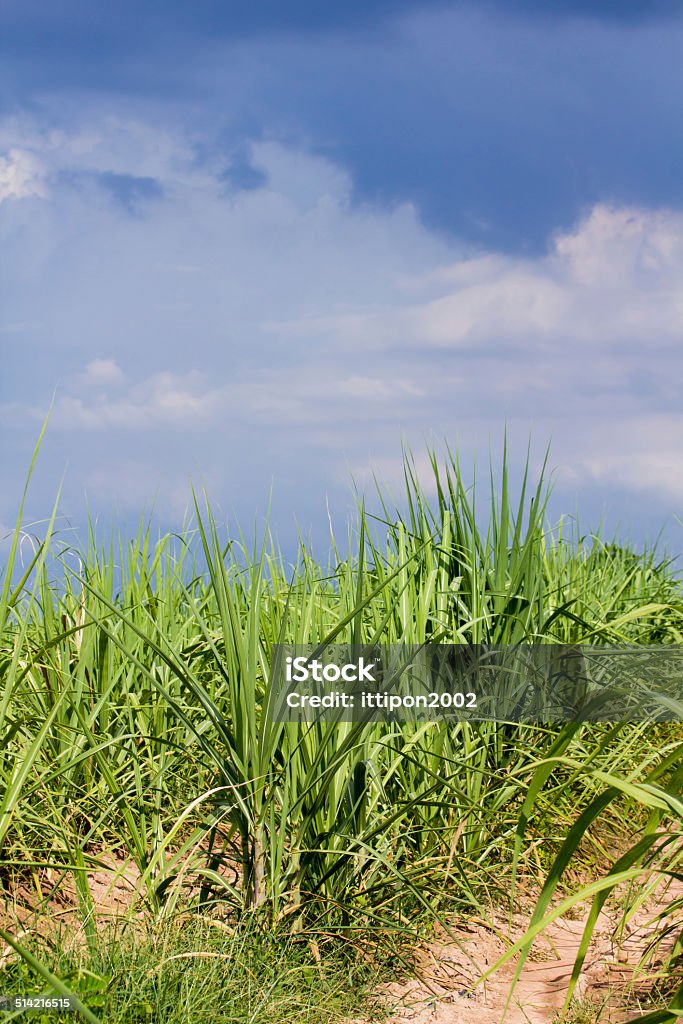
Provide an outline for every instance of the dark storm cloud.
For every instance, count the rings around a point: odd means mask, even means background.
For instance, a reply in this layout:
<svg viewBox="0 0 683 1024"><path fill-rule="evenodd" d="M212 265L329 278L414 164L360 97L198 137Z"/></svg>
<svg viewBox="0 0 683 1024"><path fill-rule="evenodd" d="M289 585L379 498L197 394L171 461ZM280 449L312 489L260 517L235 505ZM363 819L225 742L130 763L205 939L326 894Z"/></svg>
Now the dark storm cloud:
<svg viewBox="0 0 683 1024"><path fill-rule="evenodd" d="M141 0L121 0L116 4L94 6L89 0L7 0L1 11L0 55L11 61L27 62L39 83L51 74L73 83L85 75L100 82L117 76L116 62L147 53L154 54L172 41L179 46L178 55L182 60L182 43L203 38L233 40L287 32L300 34L369 31L406 13L420 13L428 10L491 9L507 16L540 19L587 17L596 20L640 23L682 15L679 0L477 0L476 4L469 0L346 0L342 3L321 3L317 0L263 0L226 3L222 0Z"/></svg>

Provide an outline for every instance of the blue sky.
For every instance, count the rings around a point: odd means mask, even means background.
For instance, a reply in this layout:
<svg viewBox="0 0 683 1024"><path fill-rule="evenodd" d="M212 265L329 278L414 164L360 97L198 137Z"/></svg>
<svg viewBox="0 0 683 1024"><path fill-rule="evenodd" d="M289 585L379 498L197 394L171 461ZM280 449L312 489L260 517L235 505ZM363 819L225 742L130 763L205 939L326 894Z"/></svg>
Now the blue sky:
<svg viewBox="0 0 683 1024"><path fill-rule="evenodd" d="M523 460L530 433L537 463L550 441L557 512L580 509L587 528L601 516L635 539L651 538L662 525L670 546L680 549L683 339L683 9L679 3L593 0L451 2L231 3L140 0L101 7L79 0L54 3L4 0L0 9L0 446L6 486L0 499L0 524L11 522L32 444L51 400L54 407L30 509L41 516L65 471L63 509L73 522L82 521L85 499L105 519L114 506L127 522L154 501L162 523L177 526L187 505L189 479L205 485L219 507L248 523L273 493L273 525L286 535L295 514L303 527L327 522L327 508L346 510L351 476L362 486L376 474L395 486L404 441L425 465L425 446L444 440L484 464L507 427L516 461Z"/></svg>

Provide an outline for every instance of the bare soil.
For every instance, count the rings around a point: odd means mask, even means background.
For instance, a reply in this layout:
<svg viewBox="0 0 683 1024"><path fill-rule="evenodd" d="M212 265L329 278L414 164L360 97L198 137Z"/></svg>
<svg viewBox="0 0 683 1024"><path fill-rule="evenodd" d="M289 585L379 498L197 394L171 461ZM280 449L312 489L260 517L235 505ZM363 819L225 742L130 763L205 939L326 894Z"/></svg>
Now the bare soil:
<svg viewBox="0 0 683 1024"><path fill-rule="evenodd" d="M511 996L510 991L516 967L514 959L481 984L476 980L510 948L506 936L513 942L524 932L524 920L516 918L511 931L507 920L458 923L451 933L424 944L418 952L414 978L383 986L379 995L384 1006L390 1008L389 1024L546 1024L563 1020L614 1022L636 1020L646 1008L638 1002L650 988L650 982L639 973L639 963L657 929L656 917L675 897L683 895L683 883L677 883L638 910L623 933L619 927L620 914L616 906L601 913L574 997L576 1002L566 1017L561 1016L589 907L578 907L575 919L554 921L536 940Z"/></svg>

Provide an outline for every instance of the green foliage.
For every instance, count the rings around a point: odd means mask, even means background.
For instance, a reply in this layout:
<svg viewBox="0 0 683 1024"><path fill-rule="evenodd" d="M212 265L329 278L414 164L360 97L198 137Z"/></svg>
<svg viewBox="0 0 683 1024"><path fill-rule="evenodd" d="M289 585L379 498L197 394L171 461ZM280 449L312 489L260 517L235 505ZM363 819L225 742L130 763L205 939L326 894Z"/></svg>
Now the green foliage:
<svg viewBox="0 0 683 1024"><path fill-rule="evenodd" d="M58 942L55 967L71 993L94 1009L85 1019L116 1024L222 1024L342 1024L357 1010L376 973L349 946L328 943L314 946L300 938L262 933L251 924L237 932L215 921L194 916L169 922L167 928L146 933L130 928L105 930L93 951L63 941ZM4 989L37 995L41 990L26 962L16 961L5 974ZM73 1024L74 1014L49 1012L43 1018L50 1024Z"/></svg>
<svg viewBox="0 0 683 1024"><path fill-rule="evenodd" d="M274 723L269 715L274 644L375 643L681 643L683 612L680 587L666 561L546 524L547 492L542 477L532 489L526 474L514 504L506 462L490 483L488 519L483 519L455 457L441 465L434 459L431 503L406 457L405 492L397 508L384 501L379 523L361 504L344 556L333 538L331 564L319 565L302 540L295 564L287 567L267 534L251 546L225 538L208 505L196 501L194 527L179 538L154 539L144 523L135 539L102 545L92 530L85 552L49 552L55 516L22 579L13 583L20 522L9 554L0 601L0 878L8 900L20 898L32 907L31 927L38 928L59 895L69 889L91 965L101 953L93 879L128 879L127 918L144 917L162 931L183 911L230 913L232 920L292 935L402 933L457 906L477 911L514 897L519 877L548 875L528 936L506 956L527 952L557 894L566 910L582 897L564 892L567 867L593 838L596 823L622 834L626 820L638 836L602 881L593 884L595 914L616 881L681 871L681 734L679 726L615 725L514 726L504 723L434 723L423 725Z"/></svg>

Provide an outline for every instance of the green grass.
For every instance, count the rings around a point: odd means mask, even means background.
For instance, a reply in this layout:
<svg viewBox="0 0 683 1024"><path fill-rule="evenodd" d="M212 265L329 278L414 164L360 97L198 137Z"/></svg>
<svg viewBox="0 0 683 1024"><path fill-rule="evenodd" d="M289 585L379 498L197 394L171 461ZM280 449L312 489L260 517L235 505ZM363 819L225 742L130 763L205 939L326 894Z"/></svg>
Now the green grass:
<svg viewBox="0 0 683 1024"><path fill-rule="evenodd" d="M250 927L236 931L213 919L188 918L175 921L164 929L150 929L138 935L131 927L105 930L92 951L70 942L67 934L50 944L35 942L37 955L54 960L54 968L65 982L101 1019L122 1024L184 1024L189 1021L223 1024L338 1024L369 1005L368 990L377 976L377 969L362 961L356 950L339 943L315 948L313 956L310 943L301 938L276 936ZM6 975L4 988L38 995L32 972L23 961L16 961ZM73 1021L73 1014L50 1012L36 1018L54 1024L57 1020Z"/></svg>
<svg viewBox="0 0 683 1024"><path fill-rule="evenodd" d="M226 991L240 980L239 949L248 931L318 942L334 937L340 948L414 934L428 922L514 904L520 882L541 892L529 939L560 896L570 909L578 899L568 879L571 866L600 864L592 889L596 911L618 881L655 879L657 873L681 871L681 798L683 738L680 725L513 725L495 722L412 725L274 723L270 718L272 650L275 643L506 643L680 644L683 630L683 595L669 563L652 550L639 553L547 523L547 485L526 479L513 502L506 463L488 485L488 521L454 456L443 466L434 461L433 499L429 501L407 457L404 493L397 508L385 501L379 521L360 508L343 551L333 538L328 563L317 562L302 540L295 563L287 566L267 534L251 543L225 536L207 504L197 499L195 524L180 538L153 538L146 526L131 540L90 538L83 552L62 552L55 534L56 511L23 579L14 572L20 520L0 591L0 872L6 901L5 932L27 931L20 950L45 931L56 902L69 889L79 922L76 931L93 975L110 976L91 883L112 859L132 866L135 888L123 916L170 941L179 914L228 919L237 931L224 943L226 960L196 957ZM70 977L59 942L37 960L50 977ZM134 964L156 956L132 945L130 970L143 1003L150 988ZM168 976L178 1016L158 1019L199 1020ZM114 1001L103 1018L110 1022L140 1019ZM192 949L214 933L194 931Z"/></svg>
<svg viewBox="0 0 683 1024"><path fill-rule="evenodd" d="M598 1024L604 1017L604 1005L598 1001L588 999L572 1001L567 1011L556 1017L554 1024Z"/></svg>

